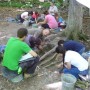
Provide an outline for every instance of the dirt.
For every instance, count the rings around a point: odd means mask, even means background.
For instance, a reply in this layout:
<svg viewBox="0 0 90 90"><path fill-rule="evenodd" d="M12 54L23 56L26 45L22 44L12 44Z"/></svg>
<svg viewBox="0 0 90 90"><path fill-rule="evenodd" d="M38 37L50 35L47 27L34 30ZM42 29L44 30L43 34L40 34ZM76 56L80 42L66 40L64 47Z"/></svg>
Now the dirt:
<svg viewBox="0 0 90 90"><path fill-rule="evenodd" d="M56 82L60 81L60 75L56 75L54 72L57 70L58 70L56 66L55 65L50 68L48 68L40 67L39 73L40 74L32 78L26 79L25 80L20 82L21 83L13 83L9 81L0 75L0 90L41 90L42 87L47 84ZM3 45L1 44L6 44L8 39L13 36L16 36L16 33L19 28L24 27L26 27L21 24L16 23L12 22L14 23L3 21L4 20L8 17L12 17L15 18L17 14L21 13L23 10L20 11L20 9L12 8L0 8L0 19L4 19L1 21L0 22L0 44ZM84 22L84 28L86 32L90 34L89 32L90 26L90 19L85 19ZM0 74L1 72L1 67L0 69ZM30 27L27 28L30 29Z"/></svg>
<svg viewBox="0 0 90 90"><path fill-rule="evenodd" d="M50 69L42 67L41 66L39 72L38 76L32 77L34 78L24 79L26 80L19 82L21 83L14 83L14 84L6 79L2 76L0 75L0 90L41 90L42 87L47 84L60 81L60 76L55 75L54 71L56 70L55 68L57 67L54 67L54 69ZM26 27L21 24L15 23L14 22L10 22L4 21L7 19L5 18L11 17L15 18L17 14L21 13L22 9L21 11L17 11L20 9L6 8L0 8L0 20L1 18L0 25L0 43L1 45L6 44L8 39L13 36L16 36L16 33L19 28L24 27ZM1 67L0 69L0 73L1 75ZM27 28L30 29L30 27Z"/></svg>
<svg viewBox="0 0 90 90"><path fill-rule="evenodd" d="M2 76L0 76L0 90L41 90L42 87L47 84L60 81L60 76L55 75L54 72L56 67L54 67L54 70L46 68L40 67L39 74L39 76L36 76L32 78L26 79L25 80L21 82L16 84L17 83L14 84L6 79ZM19 28L24 27L22 24L15 23L5 22L0 22L0 44L3 45L1 44L6 44L8 39L13 36L16 36L16 33ZM1 73L1 69L0 71Z"/></svg>

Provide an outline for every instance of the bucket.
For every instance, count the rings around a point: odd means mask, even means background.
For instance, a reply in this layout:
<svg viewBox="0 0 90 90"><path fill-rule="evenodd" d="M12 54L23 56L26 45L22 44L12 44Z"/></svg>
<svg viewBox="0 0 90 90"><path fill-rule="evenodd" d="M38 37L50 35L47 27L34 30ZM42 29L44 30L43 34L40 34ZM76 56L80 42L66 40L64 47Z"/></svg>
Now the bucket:
<svg viewBox="0 0 90 90"><path fill-rule="evenodd" d="M61 76L62 86L62 90L74 90L74 86L76 82L77 78L76 80L76 77L70 74L64 74Z"/></svg>
<svg viewBox="0 0 90 90"><path fill-rule="evenodd" d="M21 74L15 77L16 78L11 79L11 82L15 83L19 82L23 80L23 75Z"/></svg>
<svg viewBox="0 0 90 90"><path fill-rule="evenodd" d="M36 24L32 24L33 29L34 28L38 28L38 25Z"/></svg>
<svg viewBox="0 0 90 90"><path fill-rule="evenodd" d="M60 28L58 28L56 29L55 30L56 33L60 32Z"/></svg>

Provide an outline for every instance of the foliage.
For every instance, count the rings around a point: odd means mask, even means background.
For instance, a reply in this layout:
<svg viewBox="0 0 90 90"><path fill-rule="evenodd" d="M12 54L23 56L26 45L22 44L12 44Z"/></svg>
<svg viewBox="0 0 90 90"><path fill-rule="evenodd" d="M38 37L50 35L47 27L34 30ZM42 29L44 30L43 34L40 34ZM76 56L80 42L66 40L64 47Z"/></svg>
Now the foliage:
<svg viewBox="0 0 90 90"><path fill-rule="evenodd" d="M44 2L40 3L41 7L46 8L46 9L49 8L50 4L49 2L45 2L43 3Z"/></svg>
<svg viewBox="0 0 90 90"><path fill-rule="evenodd" d="M76 32L75 28L74 30L70 30L66 32L63 33L64 36L67 36L67 39L72 40L78 40L87 41L88 37L88 36L80 31Z"/></svg>
<svg viewBox="0 0 90 90"><path fill-rule="evenodd" d="M0 5L2 7L16 7L20 8L23 4L19 2L1 2Z"/></svg>
<svg viewBox="0 0 90 90"><path fill-rule="evenodd" d="M26 4L20 7L23 8L27 8L31 7L32 9L33 6L34 5L29 2L26 2L28 3L24 3Z"/></svg>
<svg viewBox="0 0 90 90"><path fill-rule="evenodd" d="M60 2L55 2L55 5L59 8L60 7L62 3Z"/></svg>
<svg viewBox="0 0 90 90"><path fill-rule="evenodd" d="M0 6L5 7L10 7L11 6L12 7L23 8L27 7L26 8L30 7L39 6L40 5L44 8L49 8L50 4L49 2L39 2L39 0L13 0L9 1L6 1L8 2L2 1L0 1ZM59 8L62 3L63 0L55 0L55 5Z"/></svg>
<svg viewBox="0 0 90 90"><path fill-rule="evenodd" d="M80 40L87 41L89 39L87 35L83 33L78 32L80 33L78 33L79 39Z"/></svg>

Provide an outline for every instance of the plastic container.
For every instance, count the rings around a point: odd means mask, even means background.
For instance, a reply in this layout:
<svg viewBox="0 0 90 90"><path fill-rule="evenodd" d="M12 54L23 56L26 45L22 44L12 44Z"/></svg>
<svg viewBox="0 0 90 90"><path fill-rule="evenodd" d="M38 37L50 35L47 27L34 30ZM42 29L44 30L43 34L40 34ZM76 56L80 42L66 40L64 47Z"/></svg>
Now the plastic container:
<svg viewBox="0 0 90 90"><path fill-rule="evenodd" d="M32 24L33 29L34 28L38 28L38 25L36 24Z"/></svg>
<svg viewBox="0 0 90 90"><path fill-rule="evenodd" d="M77 78L76 80L76 77L70 74L64 74L61 76L62 86L62 90L74 90L74 86L76 82Z"/></svg>
<svg viewBox="0 0 90 90"><path fill-rule="evenodd" d="M55 32L60 32L60 28L56 28L58 29L55 29Z"/></svg>
<svg viewBox="0 0 90 90"><path fill-rule="evenodd" d="M21 74L15 77L16 78L11 79L11 82L15 83L19 82L23 80L23 75Z"/></svg>

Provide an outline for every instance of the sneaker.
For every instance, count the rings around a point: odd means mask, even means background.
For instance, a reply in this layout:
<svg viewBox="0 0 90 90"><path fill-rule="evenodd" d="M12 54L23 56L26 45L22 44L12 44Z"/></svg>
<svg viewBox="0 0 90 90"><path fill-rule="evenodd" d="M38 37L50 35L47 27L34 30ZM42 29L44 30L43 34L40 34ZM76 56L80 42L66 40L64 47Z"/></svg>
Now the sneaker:
<svg viewBox="0 0 90 90"><path fill-rule="evenodd" d="M87 81L88 79L88 75L84 76L79 74L79 77L83 80Z"/></svg>
<svg viewBox="0 0 90 90"><path fill-rule="evenodd" d="M34 77L34 76L38 75L38 73L28 74L25 73L24 76L25 79Z"/></svg>

